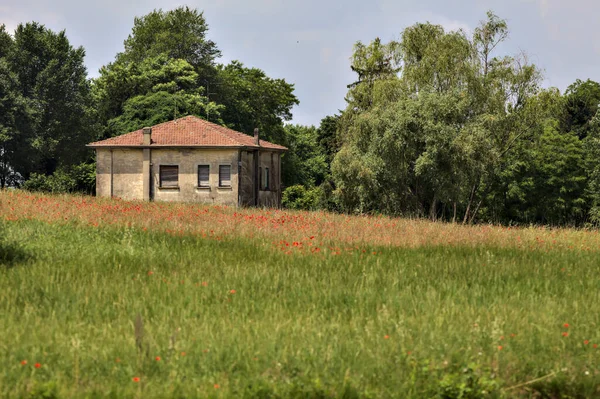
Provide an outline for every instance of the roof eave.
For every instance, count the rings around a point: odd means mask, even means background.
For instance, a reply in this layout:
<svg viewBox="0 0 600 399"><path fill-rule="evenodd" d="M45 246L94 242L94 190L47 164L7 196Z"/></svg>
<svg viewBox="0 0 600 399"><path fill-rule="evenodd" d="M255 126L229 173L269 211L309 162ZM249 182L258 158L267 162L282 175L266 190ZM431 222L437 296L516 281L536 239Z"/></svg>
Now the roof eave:
<svg viewBox="0 0 600 399"><path fill-rule="evenodd" d="M258 146L231 145L227 146L201 145L182 145L166 144L162 145L160 144L146 145L124 144L97 144L91 143L86 145L87 148L105 148L109 149L120 148L136 148L141 149L164 148L188 148L211 149L234 149L257 150L267 150L271 151L284 152L288 151L288 148L273 148Z"/></svg>

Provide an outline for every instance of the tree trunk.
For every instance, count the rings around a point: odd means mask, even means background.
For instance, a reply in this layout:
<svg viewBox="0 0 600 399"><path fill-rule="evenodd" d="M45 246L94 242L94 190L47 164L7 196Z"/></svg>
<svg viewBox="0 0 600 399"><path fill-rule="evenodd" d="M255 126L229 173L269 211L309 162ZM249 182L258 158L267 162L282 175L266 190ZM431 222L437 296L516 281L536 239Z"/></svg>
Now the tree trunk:
<svg viewBox="0 0 600 399"><path fill-rule="evenodd" d="M432 221L436 221L437 213L437 198L435 194L434 195L430 208L429 213L430 218Z"/></svg>
<svg viewBox="0 0 600 399"><path fill-rule="evenodd" d="M457 204L455 200L453 203L453 216L452 223L454 224L456 223L457 211Z"/></svg>
<svg viewBox="0 0 600 399"><path fill-rule="evenodd" d="M475 192L476 190L477 184L474 184L472 188L469 200L464 216L462 224L466 224L468 222L469 218L470 209L473 201Z"/></svg>
<svg viewBox="0 0 600 399"><path fill-rule="evenodd" d="M483 199L481 199L478 204L470 219L469 220L469 224L472 224L474 221L482 203Z"/></svg>

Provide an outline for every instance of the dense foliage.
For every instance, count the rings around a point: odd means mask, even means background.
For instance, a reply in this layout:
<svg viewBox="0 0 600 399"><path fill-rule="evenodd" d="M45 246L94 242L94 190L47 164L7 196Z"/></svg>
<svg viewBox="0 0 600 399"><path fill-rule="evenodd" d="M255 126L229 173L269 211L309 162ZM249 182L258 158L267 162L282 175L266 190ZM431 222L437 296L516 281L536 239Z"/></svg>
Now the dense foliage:
<svg viewBox="0 0 600 399"><path fill-rule="evenodd" d="M542 72L522 54L515 56L497 53L509 34L507 22L490 12L471 35L429 23L418 23L405 29L397 41L356 43L350 66L357 80L348 85L345 109L323 119L318 127L284 124L292 119L292 107L298 103L292 84L237 61L219 65L220 49L208 36L209 27L202 11L181 7L168 11L156 10L134 20L133 29L113 61L101 68L98 79L89 80L83 65L84 49L71 47L64 31L56 33L35 22L19 25L12 35L0 27L0 187L24 185L30 189L52 191L93 190L82 182L80 171L91 171L84 181L93 178L93 157L83 144L190 114L248 133L259 127L263 138L290 147L283 159L284 206L300 209L324 209L352 213L385 213L467 223L478 221L525 224L580 225L600 223L600 83L577 79L562 95L557 89L541 87Z"/></svg>
<svg viewBox="0 0 600 399"><path fill-rule="evenodd" d="M398 42L383 43L378 39L367 45L357 42L351 66L359 80L348 87L347 108L343 111L337 132L341 145L330 166L338 205L346 212L382 212L390 214L426 216L432 219L472 222L476 219L507 223L577 224L597 221L597 158L594 154L597 134L594 120L600 99L600 85L594 82L575 82L562 97L556 89L540 89L541 73L523 54L515 57L495 54L494 49L509 36L506 23L491 12L470 37L461 31L445 32L441 26L420 23L405 29Z"/></svg>

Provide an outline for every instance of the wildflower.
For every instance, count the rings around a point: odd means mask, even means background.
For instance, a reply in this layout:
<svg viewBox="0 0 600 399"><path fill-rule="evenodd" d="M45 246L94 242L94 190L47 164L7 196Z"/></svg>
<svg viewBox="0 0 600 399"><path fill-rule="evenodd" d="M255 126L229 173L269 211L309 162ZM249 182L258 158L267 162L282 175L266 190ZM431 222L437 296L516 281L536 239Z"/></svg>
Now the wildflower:
<svg viewBox="0 0 600 399"><path fill-rule="evenodd" d="M181 356L185 356L186 354L186 352L181 352Z"/></svg>
<svg viewBox="0 0 600 399"><path fill-rule="evenodd" d="M204 281L200 284L205 287L208 286L208 282Z"/></svg>
<svg viewBox="0 0 600 399"><path fill-rule="evenodd" d="M140 378L138 377L134 377L132 378L133 382L137 382L136 383L140 382Z"/></svg>
<svg viewBox="0 0 600 399"><path fill-rule="evenodd" d="M384 338L385 340L386 338L386 340L390 338L389 335L385 335Z"/></svg>
<svg viewBox="0 0 600 399"><path fill-rule="evenodd" d="M237 291L233 289L228 292L231 294L235 294L236 292Z"/></svg>
<svg viewBox="0 0 600 399"><path fill-rule="evenodd" d="M569 328L569 324L568 323L564 323L563 326L565 328Z"/></svg>
<svg viewBox="0 0 600 399"><path fill-rule="evenodd" d="M38 369L42 367L43 366L39 363L35 363L34 367Z"/></svg>
<svg viewBox="0 0 600 399"><path fill-rule="evenodd" d="M20 364L24 366L27 365L27 360L23 360L19 363L22 363Z"/></svg>
<svg viewBox="0 0 600 399"><path fill-rule="evenodd" d="M217 389L221 388L220 387L220 385L218 384L214 384L214 388Z"/></svg>
<svg viewBox="0 0 600 399"><path fill-rule="evenodd" d="M568 335L568 332L563 332L562 335L564 337L568 337L569 333Z"/></svg>
<svg viewBox="0 0 600 399"><path fill-rule="evenodd" d="M154 274L153 271L149 271L147 272L148 276L150 276Z"/></svg>
<svg viewBox="0 0 600 399"><path fill-rule="evenodd" d="M161 359L161 357L160 356L156 356L155 359L156 361L160 361Z"/></svg>
<svg viewBox="0 0 600 399"><path fill-rule="evenodd" d="M121 361L121 359L120 358L116 358L116 363L120 363Z"/></svg>
<svg viewBox="0 0 600 399"><path fill-rule="evenodd" d="M588 345L589 344L589 340L584 340L584 345Z"/></svg>
<svg viewBox="0 0 600 399"><path fill-rule="evenodd" d="M599 346L597 344L593 344L593 348L595 349Z"/></svg>
<svg viewBox="0 0 600 399"><path fill-rule="evenodd" d="M503 346L501 345L500 346L499 344L498 349L500 352L503 348Z"/></svg>

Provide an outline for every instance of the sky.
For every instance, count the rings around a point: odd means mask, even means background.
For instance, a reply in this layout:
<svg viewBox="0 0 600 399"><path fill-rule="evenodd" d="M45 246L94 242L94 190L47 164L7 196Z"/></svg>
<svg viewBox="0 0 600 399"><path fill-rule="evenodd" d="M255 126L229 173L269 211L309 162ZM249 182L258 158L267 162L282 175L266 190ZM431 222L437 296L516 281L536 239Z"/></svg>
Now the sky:
<svg viewBox="0 0 600 399"><path fill-rule="evenodd" d="M116 54L123 50L123 42L131 31L134 17L142 16L155 9L169 10L184 5L202 10L209 26L208 37L216 42L222 53L221 64L237 59L247 66L260 68L273 78L282 78L295 85L295 92L301 103L293 109L293 123L318 125L321 119L344 108L347 86L356 79L349 66L353 46L358 40L367 43L377 37L385 41L398 39L403 29L418 22L429 22L442 25L448 30L462 29L469 34L484 19L487 10L491 10L508 22L510 37L498 50L498 55L515 55L525 51L531 61L544 71L544 87L558 87L562 92L577 79L600 81L600 31L597 27L600 3L594 0L305 0L190 0L186 2L166 0L103 0L92 2L77 0L1 0L0 5L0 21L11 31L21 22L36 21L55 31L65 30L71 43L85 48L89 77L96 77L100 67L114 60Z"/></svg>

